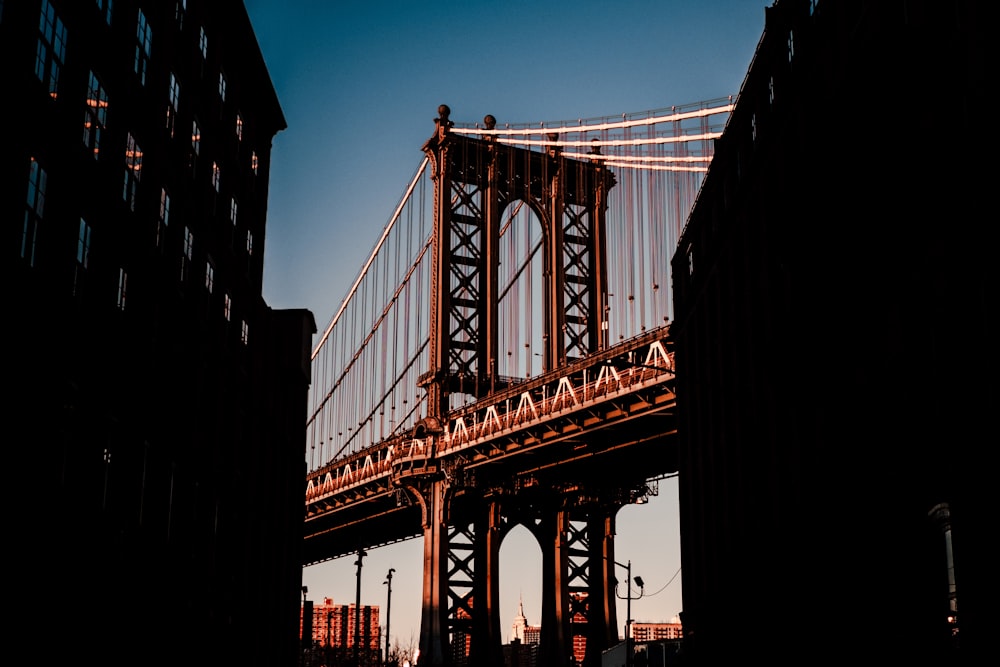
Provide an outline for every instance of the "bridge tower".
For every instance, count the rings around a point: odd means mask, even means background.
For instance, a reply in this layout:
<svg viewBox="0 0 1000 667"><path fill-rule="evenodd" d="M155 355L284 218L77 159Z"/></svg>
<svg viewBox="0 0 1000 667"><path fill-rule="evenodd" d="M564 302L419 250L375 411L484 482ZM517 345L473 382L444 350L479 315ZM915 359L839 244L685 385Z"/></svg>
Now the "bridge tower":
<svg viewBox="0 0 1000 667"><path fill-rule="evenodd" d="M422 147L431 163L434 188L434 220L431 287L430 367L418 383L427 393L427 414L415 433L428 441L433 457L434 439L441 432L453 394L484 396L507 387L509 380L498 375L499 303L498 271L501 216L510 204L523 201L541 221L543 262L543 369L547 371L608 347L605 317L607 302L605 219L608 191L615 183L613 174L599 163L565 158L554 144L542 152L502 144L489 134L480 140L451 132L450 109L441 105L434 135ZM600 664L600 651L618 639L614 600L614 514L623 503L620 490L585 492L573 481L528 504L498 483L479 484L461 471L432 468L405 481L407 489L421 502L424 534L424 577L420 664L496 666L502 665L498 578L499 545L510 526L523 522L539 540L543 555L542 663L556 667L572 664L574 634L587 638L587 667ZM494 129L496 119L486 116L486 129Z"/></svg>

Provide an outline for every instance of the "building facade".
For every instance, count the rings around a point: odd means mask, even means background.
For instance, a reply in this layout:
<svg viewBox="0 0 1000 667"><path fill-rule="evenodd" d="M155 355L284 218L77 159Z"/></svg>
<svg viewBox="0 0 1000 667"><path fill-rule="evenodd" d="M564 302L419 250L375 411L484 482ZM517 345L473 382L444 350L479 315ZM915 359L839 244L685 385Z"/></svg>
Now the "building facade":
<svg viewBox="0 0 1000 667"><path fill-rule="evenodd" d="M311 644L310 650L305 653L306 658L305 663L311 665L355 665L354 655L355 635L357 631L360 663L365 666L378 667L382 664L381 641L381 630L379 616L379 607L375 605L362 605L360 615L360 627L355 627L359 620L356 605L335 604L332 598L324 598L323 603L312 603ZM303 620L300 615L300 634Z"/></svg>
<svg viewBox="0 0 1000 667"><path fill-rule="evenodd" d="M173 664L287 664L297 656L296 620L301 574L303 448L313 317L307 310L272 311L261 297L271 141L286 124L243 4L237 0L93 0L20 0L0 4L0 46L11 104L0 185L3 264L13 286L6 306L13 349L13 392L6 404L25 426L13 437L11 469L28 481L30 510L15 512L15 541L32 606L72 598L76 610L45 645L65 656L99 658L108 665L142 661L151 655Z"/></svg>
<svg viewBox="0 0 1000 667"><path fill-rule="evenodd" d="M986 146L974 109L988 89L984 10L978 2L778 1L766 11L766 28L673 261L680 454L680 510L686 664L716 664L752 652L775 665L846 659L871 663L953 664L987 650L990 569L998 557L985 528L991 524L982 434L991 432L996 402L995 271L990 239L987 170L976 167ZM930 161L932 137L966 136L967 141L947 142L945 162Z"/></svg>
<svg viewBox="0 0 1000 667"><path fill-rule="evenodd" d="M653 641L682 639L683 635L683 628L681 623L668 622L635 622L630 625L630 629L632 634L632 638L636 643Z"/></svg>

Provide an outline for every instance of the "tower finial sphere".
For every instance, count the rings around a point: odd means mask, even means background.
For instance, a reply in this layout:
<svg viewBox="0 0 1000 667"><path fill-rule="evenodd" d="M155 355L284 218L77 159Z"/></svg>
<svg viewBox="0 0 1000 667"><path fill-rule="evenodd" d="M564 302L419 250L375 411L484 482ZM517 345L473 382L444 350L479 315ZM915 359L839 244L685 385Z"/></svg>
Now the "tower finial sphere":
<svg viewBox="0 0 1000 667"><path fill-rule="evenodd" d="M438 106L438 112L441 117L447 118L450 114L450 108L446 105L443 104Z"/></svg>
<svg viewBox="0 0 1000 667"><path fill-rule="evenodd" d="M491 130L495 128L496 124L496 120L494 116L489 114L484 117L484 122L486 129Z"/></svg>

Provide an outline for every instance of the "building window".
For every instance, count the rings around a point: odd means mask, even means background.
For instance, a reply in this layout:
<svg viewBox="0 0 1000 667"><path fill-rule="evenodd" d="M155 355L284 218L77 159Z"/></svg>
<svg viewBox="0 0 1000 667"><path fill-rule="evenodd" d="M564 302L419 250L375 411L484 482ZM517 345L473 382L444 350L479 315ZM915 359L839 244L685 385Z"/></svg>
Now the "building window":
<svg viewBox="0 0 1000 667"><path fill-rule="evenodd" d="M218 194L220 191L220 182L221 178L220 169L217 163L213 160L212 167L212 184L214 189Z"/></svg>
<svg viewBox="0 0 1000 667"><path fill-rule="evenodd" d="M165 239L166 230L169 224L170 204L170 196L164 187L161 191L161 196L156 236L156 244L158 247L164 243Z"/></svg>
<svg viewBox="0 0 1000 667"><path fill-rule="evenodd" d="M757 133L756 114L751 115L751 129L752 139L755 143L757 139Z"/></svg>
<svg viewBox="0 0 1000 667"><path fill-rule="evenodd" d="M219 78L219 87L218 87L220 99L223 102L225 102L226 96L226 91L227 83L225 75L220 71Z"/></svg>
<svg viewBox="0 0 1000 667"><path fill-rule="evenodd" d="M255 151L252 151L251 160L251 169L256 176L258 173L259 162L258 157Z"/></svg>
<svg viewBox="0 0 1000 667"><path fill-rule="evenodd" d="M117 305L118 309L123 311L125 309L127 289L127 274L124 268L120 268L119 273L117 300Z"/></svg>
<svg viewBox="0 0 1000 667"><path fill-rule="evenodd" d="M231 200L230 213L230 218L233 225L235 226L237 222L238 208L238 202L234 196Z"/></svg>
<svg viewBox="0 0 1000 667"><path fill-rule="evenodd" d="M236 136L238 141L242 141L243 121L241 116L238 112L236 115Z"/></svg>
<svg viewBox="0 0 1000 667"><path fill-rule="evenodd" d="M794 57L794 35L793 31L789 31L788 42L788 60L790 64Z"/></svg>
<svg viewBox="0 0 1000 667"><path fill-rule="evenodd" d="M203 59L207 59L207 36L203 25L200 29L199 42L199 46Z"/></svg>
<svg viewBox="0 0 1000 667"><path fill-rule="evenodd" d="M77 256L77 261L81 268L87 269L89 262L89 256L91 233L91 228L81 217L79 232Z"/></svg>
<svg viewBox="0 0 1000 667"><path fill-rule="evenodd" d="M179 84L175 74L171 71L169 80L168 101L166 119L166 127L171 137L174 137L174 128L179 106Z"/></svg>
<svg viewBox="0 0 1000 667"><path fill-rule="evenodd" d="M245 320L241 320L241 343L247 346L248 342L248 324Z"/></svg>
<svg viewBox="0 0 1000 667"><path fill-rule="evenodd" d="M185 227L184 232L184 241L183 254L181 260L181 280L185 281L188 274L190 265L193 263L193 234L189 228Z"/></svg>
<svg viewBox="0 0 1000 667"><path fill-rule="evenodd" d="M81 293L84 273L88 267L89 261L89 255L91 240L91 228L82 217L80 221L78 240L78 246L76 258L77 262L74 268L73 294L75 296Z"/></svg>
<svg viewBox="0 0 1000 667"><path fill-rule="evenodd" d="M138 12L137 35L137 41L134 68L136 73L139 77L141 84L145 85L150 58L151 44L151 29L144 14L141 9Z"/></svg>
<svg viewBox="0 0 1000 667"><path fill-rule="evenodd" d="M140 180L142 161L142 150L135 141L134 137L129 132L127 139L125 158L126 165L123 197L125 201L129 203L130 210L135 210L135 203L137 191L137 187Z"/></svg>
<svg viewBox="0 0 1000 667"><path fill-rule="evenodd" d="M40 32L36 56L36 74L40 81L47 86L49 95L53 98L57 97L60 72L65 60L66 39L67 35L65 26L56 13L49 0L42 0L41 12L39 28Z"/></svg>
<svg viewBox="0 0 1000 667"><path fill-rule="evenodd" d="M112 0L96 0L96 2L98 9L103 16L107 25L111 26L112 12Z"/></svg>
<svg viewBox="0 0 1000 667"><path fill-rule="evenodd" d="M193 154L196 156L200 154L200 140L201 142L200 128L197 119L194 119L192 126L192 146Z"/></svg>
<svg viewBox="0 0 1000 667"><path fill-rule="evenodd" d="M229 294L225 292L223 300L223 311L224 317L226 321L231 321L231 298Z"/></svg>
<svg viewBox="0 0 1000 667"><path fill-rule="evenodd" d="M768 89L769 104L773 104L775 97L774 81L774 77L772 76L769 78Z"/></svg>
<svg viewBox="0 0 1000 667"><path fill-rule="evenodd" d="M177 0L175 8L175 18L177 22L178 30L183 30L183 25L184 19L186 12L186 0Z"/></svg>
<svg viewBox="0 0 1000 667"><path fill-rule="evenodd" d="M36 248L39 227L44 215L44 210L47 182L47 175L35 159L31 157L28 183L26 209L21 249L21 258L26 260L29 266L35 266Z"/></svg>
<svg viewBox="0 0 1000 667"><path fill-rule="evenodd" d="M107 93L93 71L89 75L89 83L85 109L83 143L96 160L99 154L101 135L106 127L108 102Z"/></svg>
<svg viewBox="0 0 1000 667"><path fill-rule="evenodd" d="M192 123L191 150L189 167L190 166L193 175L194 174L200 152L200 146L201 138L200 129L197 118L195 118Z"/></svg>
<svg viewBox="0 0 1000 667"><path fill-rule="evenodd" d="M246 240L246 249L248 256L252 256L253 250L253 236L251 231L247 229Z"/></svg>
<svg viewBox="0 0 1000 667"><path fill-rule="evenodd" d="M214 266L210 260L206 262L205 286L209 294L213 294L214 284Z"/></svg>

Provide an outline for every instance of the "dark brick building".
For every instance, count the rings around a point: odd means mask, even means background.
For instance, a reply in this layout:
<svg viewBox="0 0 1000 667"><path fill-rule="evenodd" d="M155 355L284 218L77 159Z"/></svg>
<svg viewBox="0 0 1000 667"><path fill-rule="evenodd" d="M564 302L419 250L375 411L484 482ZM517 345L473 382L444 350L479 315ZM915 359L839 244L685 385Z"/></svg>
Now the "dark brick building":
<svg viewBox="0 0 1000 667"><path fill-rule="evenodd" d="M985 55L985 13L978 2L779 1L767 9L765 31L673 262L678 390L685 655L694 664L720 665L725 658L757 656L772 664L951 664L988 651L983 638L992 635L990 573L999 558L989 538L988 460L996 405L996 261L990 242L996 214L987 204L988 123L979 109L994 75Z"/></svg>
<svg viewBox="0 0 1000 667"><path fill-rule="evenodd" d="M271 140L285 121L243 4L237 0L140 1L136 0L9 0L0 4L0 49L5 75L5 136L0 185L3 267L11 288L5 303L13 371L5 402L12 415L7 473L22 481L6 542L15 560L23 620L34 631L17 638L62 660L120 664L282 665L296 661L303 506L303 450L313 317L307 310L274 311L261 298Z"/></svg>

